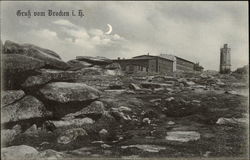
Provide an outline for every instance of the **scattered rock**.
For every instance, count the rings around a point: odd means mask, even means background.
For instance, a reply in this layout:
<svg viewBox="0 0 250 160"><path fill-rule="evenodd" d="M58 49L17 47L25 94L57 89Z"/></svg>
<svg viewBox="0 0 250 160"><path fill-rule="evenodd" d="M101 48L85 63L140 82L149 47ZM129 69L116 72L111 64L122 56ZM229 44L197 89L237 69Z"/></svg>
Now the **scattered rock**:
<svg viewBox="0 0 250 160"><path fill-rule="evenodd" d="M75 126L76 127L80 127L86 124L92 124L96 122L90 118L86 117L87 118L77 118L68 120L54 121L48 121L51 123L57 128L63 127L67 127L71 126L71 127Z"/></svg>
<svg viewBox="0 0 250 160"><path fill-rule="evenodd" d="M141 89L137 84L131 83L130 85L129 83L129 88L133 90L140 90Z"/></svg>
<svg viewBox="0 0 250 160"><path fill-rule="evenodd" d="M151 122L152 121L148 118L143 118L142 122L145 123L150 124Z"/></svg>
<svg viewBox="0 0 250 160"><path fill-rule="evenodd" d="M133 110L131 108L123 106L120 106L118 109L118 111L123 112L131 112Z"/></svg>
<svg viewBox="0 0 250 160"><path fill-rule="evenodd" d="M170 101L174 100L174 97L171 97L164 100L171 102Z"/></svg>
<svg viewBox="0 0 250 160"><path fill-rule="evenodd" d="M170 87L174 85L172 84L158 83L146 82L142 82L141 85L143 88L151 89L162 88L164 89Z"/></svg>
<svg viewBox="0 0 250 160"><path fill-rule="evenodd" d="M219 82L218 80L216 84L220 86L221 87L223 87L227 85L223 82L219 80Z"/></svg>
<svg viewBox="0 0 250 160"><path fill-rule="evenodd" d="M39 152L34 148L26 145L21 145L19 146L13 146L5 148L2 148L1 151L1 157L3 160L7 160L24 159L35 159L35 156L36 158Z"/></svg>
<svg viewBox="0 0 250 160"><path fill-rule="evenodd" d="M236 93L238 92L231 90L233 91L225 91L226 95L227 94L239 95L239 93Z"/></svg>
<svg viewBox="0 0 250 160"><path fill-rule="evenodd" d="M186 83L188 86L192 86L196 84L195 83L191 81L187 81Z"/></svg>
<svg viewBox="0 0 250 160"><path fill-rule="evenodd" d="M52 113L47 110L46 109L42 102L32 96L25 96L25 97L18 101L12 104L2 107L2 116L3 114L1 123L14 122L22 120L25 120L33 118L43 118L52 116Z"/></svg>
<svg viewBox="0 0 250 160"><path fill-rule="evenodd" d="M23 133L27 134L37 134L39 130L36 124L34 124Z"/></svg>
<svg viewBox="0 0 250 160"><path fill-rule="evenodd" d="M135 147L136 148L140 149L147 152L152 152L156 153L162 150L165 150L166 148L166 147L155 145L145 145L147 144L143 145L138 145L140 144L136 145L132 145L126 146L121 146L122 149L131 148Z"/></svg>
<svg viewBox="0 0 250 160"><path fill-rule="evenodd" d="M131 155L129 156L123 156L120 158L125 159L130 159L128 160L133 159L139 159L139 155Z"/></svg>
<svg viewBox="0 0 250 160"><path fill-rule="evenodd" d="M245 118L225 118L221 117L223 118L219 118L216 123L216 124L223 125L234 125L243 124L247 124L248 120Z"/></svg>
<svg viewBox="0 0 250 160"><path fill-rule="evenodd" d="M193 103L201 103L201 101L197 100L192 100Z"/></svg>
<svg viewBox="0 0 250 160"><path fill-rule="evenodd" d="M101 139L105 139L109 136L109 132L105 129L101 129L99 132L99 135Z"/></svg>
<svg viewBox="0 0 250 160"><path fill-rule="evenodd" d="M104 144L104 142L102 141L93 141L90 143L95 144Z"/></svg>
<svg viewBox="0 0 250 160"><path fill-rule="evenodd" d="M76 149L72 151L68 151L69 154L80 156L88 156L92 153L90 151L94 150L97 148L95 147L81 147L83 148Z"/></svg>
<svg viewBox="0 0 250 160"><path fill-rule="evenodd" d="M106 148L110 148L113 147L107 144L102 144L101 147L105 149Z"/></svg>
<svg viewBox="0 0 250 160"><path fill-rule="evenodd" d="M39 90L43 97L49 100L54 101L61 103L76 102L80 102L98 99L100 95L100 91L85 84L81 83L76 83L58 82L54 82L46 85L42 88Z"/></svg>
<svg viewBox="0 0 250 160"><path fill-rule="evenodd" d="M71 128L73 129L69 129L65 131L57 138L57 142L61 144L67 144L75 140L76 140L77 137L82 136L86 136L88 135L86 131L84 129L80 128Z"/></svg>
<svg viewBox="0 0 250 160"><path fill-rule="evenodd" d="M2 101L2 106L5 106L15 102L19 100L25 96L25 95L24 91L20 90L8 90L6 91L2 91L1 93L2 97L1 101L2 99L1 103Z"/></svg>
<svg viewBox="0 0 250 160"><path fill-rule="evenodd" d="M185 142L194 141L200 139L200 134L198 132L194 131L169 131L171 132L167 132L166 140L173 141Z"/></svg>
<svg viewBox="0 0 250 160"><path fill-rule="evenodd" d="M68 114L65 117L65 118L70 117L88 116L101 116L105 111L104 105L103 102L99 101L95 101L93 102L88 106L84 108L77 112Z"/></svg>
<svg viewBox="0 0 250 160"><path fill-rule="evenodd" d="M45 150L39 153L37 157L41 158L42 159L53 159L57 160L55 159L60 159L69 157L71 156L61 152L57 152L57 151L50 149L46 149L48 150Z"/></svg>
<svg viewBox="0 0 250 160"><path fill-rule="evenodd" d="M175 123L176 122L170 121L169 120L168 125L174 125Z"/></svg>
<svg viewBox="0 0 250 160"><path fill-rule="evenodd" d="M97 157L97 158L102 156L99 154L92 154L89 156L93 157Z"/></svg>
<svg viewBox="0 0 250 160"><path fill-rule="evenodd" d="M158 99L153 99L149 101L152 103L161 101L161 98L156 98Z"/></svg>
<svg viewBox="0 0 250 160"><path fill-rule="evenodd" d="M111 108L111 109L110 113L118 120L122 120L120 119L127 121L127 120L131 120L131 117L129 115L125 115L121 110L118 109L120 108Z"/></svg>
<svg viewBox="0 0 250 160"><path fill-rule="evenodd" d="M21 127L20 125L16 125L11 129L2 129L1 132L1 137L2 145L5 145L12 142L14 140L15 136L16 136L21 133Z"/></svg>

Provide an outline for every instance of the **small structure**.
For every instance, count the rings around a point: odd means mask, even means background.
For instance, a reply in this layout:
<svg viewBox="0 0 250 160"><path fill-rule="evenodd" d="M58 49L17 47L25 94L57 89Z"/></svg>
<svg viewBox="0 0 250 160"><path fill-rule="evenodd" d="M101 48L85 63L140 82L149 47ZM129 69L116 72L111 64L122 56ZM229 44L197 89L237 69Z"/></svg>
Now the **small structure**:
<svg viewBox="0 0 250 160"><path fill-rule="evenodd" d="M231 56L230 54L231 48L228 48L228 44L224 44L224 47L220 49L220 73L225 74L230 73L231 71Z"/></svg>
<svg viewBox="0 0 250 160"><path fill-rule="evenodd" d="M159 74L173 73L173 61L162 57L157 56L153 56L148 54L149 55L143 55L134 57L130 59L122 59L118 58L117 60L112 60L115 62L120 64L122 71L124 71L127 73L136 73L140 72L151 73L161 73Z"/></svg>
<svg viewBox="0 0 250 160"><path fill-rule="evenodd" d="M195 72L196 71L202 72L204 68L201 66L200 66L199 62L197 63L195 63L194 68Z"/></svg>

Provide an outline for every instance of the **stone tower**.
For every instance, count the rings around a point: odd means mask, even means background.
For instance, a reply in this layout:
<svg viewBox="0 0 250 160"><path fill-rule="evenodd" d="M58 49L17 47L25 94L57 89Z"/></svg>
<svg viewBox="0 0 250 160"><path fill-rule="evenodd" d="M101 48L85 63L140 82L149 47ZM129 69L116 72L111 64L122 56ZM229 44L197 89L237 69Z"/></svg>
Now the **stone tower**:
<svg viewBox="0 0 250 160"><path fill-rule="evenodd" d="M231 58L230 53L231 49L230 47L229 49L227 44L224 44L224 47L220 49L220 73L224 74L226 73L230 73L231 71Z"/></svg>

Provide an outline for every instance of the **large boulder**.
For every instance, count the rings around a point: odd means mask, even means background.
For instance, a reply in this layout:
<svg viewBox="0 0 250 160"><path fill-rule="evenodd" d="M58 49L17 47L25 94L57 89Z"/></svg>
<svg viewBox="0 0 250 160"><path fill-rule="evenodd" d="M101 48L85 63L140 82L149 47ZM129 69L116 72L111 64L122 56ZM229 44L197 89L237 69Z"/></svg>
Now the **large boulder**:
<svg viewBox="0 0 250 160"><path fill-rule="evenodd" d="M59 152L51 149L46 149L48 150L41 151L38 155L37 160L39 156L39 159L49 159L47 160L51 159L55 160L59 159L63 159L72 157L73 156L66 154L68 153L63 152Z"/></svg>
<svg viewBox="0 0 250 160"><path fill-rule="evenodd" d="M3 71L9 74L11 73L13 74L17 74L17 73L29 71L41 68L45 66L45 63L42 61L38 59L30 57L24 56L26 55L14 54L6 54L8 55L3 55Z"/></svg>
<svg viewBox="0 0 250 160"><path fill-rule="evenodd" d="M21 127L20 125L16 125L11 129L2 129L1 132L1 141L3 145L7 145L13 141L15 137L16 136L21 133Z"/></svg>
<svg viewBox="0 0 250 160"><path fill-rule="evenodd" d="M88 106L84 108L77 112L73 113L71 113L65 116L64 118L71 118L78 117L82 116L82 117L86 116L90 117L89 116L93 117L92 116L96 117L97 116L102 116L100 115L104 114L105 110L103 102L99 101L95 101L93 102Z"/></svg>
<svg viewBox="0 0 250 160"><path fill-rule="evenodd" d="M12 104L2 107L2 114L1 123L14 122L22 120L26 120L34 118L43 118L51 116L51 112L47 111L45 107L42 102L41 102L37 99L35 97L31 96L27 95L29 96L26 96L20 100Z"/></svg>
<svg viewBox="0 0 250 160"><path fill-rule="evenodd" d="M73 71L65 71L49 69L41 69L37 72L39 73L38 75L34 75L27 78L22 85L22 87L26 88L29 87L35 87L40 86L52 81L73 81L79 78L81 72Z"/></svg>
<svg viewBox="0 0 250 160"><path fill-rule="evenodd" d="M2 106L5 106L15 102L18 100L19 100L25 96L25 95L24 91L20 90L9 90L7 91L2 91L1 97L2 99L1 98L2 102Z"/></svg>
<svg viewBox="0 0 250 160"><path fill-rule="evenodd" d="M77 56L76 59L80 61L84 61L95 65L107 65L113 63L113 61L107 58L98 56L97 57L83 56Z"/></svg>
<svg viewBox="0 0 250 160"><path fill-rule="evenodd" d="M6 89L20 89L20 84L29 76L35 74L35 71L33 70L41 68L45 66L45 63L42 61L31 57L23 56L25 55L13 54L3 54L3 71L3 88Z"/></svg>
<svg viewBox="0 0 250 160"><path fill-rule="evenodd" d="M30 57L43 61L46 65L47 67L51 68L62 69L64 70L70 67L66 62L64 62L60 59L59 55L54 52L50 50L41 48L34 45L29 44L25 44L21 45L14 42L8 41L6 41L4 45L4 53L7 54L15 54L26 55L24 56Z"/></svg>
<svg viewBox="0 0 250 160"><path fill-rule="evenodd" d="M113 70L120 69L121 71L121 67L119 63L112 63L110 64L105 66L105 69Z"/></svg>
<svg viewBox="0 0 250 160"><path fill-rule="evenodd" d="M61 103L80 102L95 100L95 99L99 98L100 94L100 91L85 84L81 83L77 83L59 82L54 82L46 85L39 90L39 93L46 99L52 101Z"/></svg>
<svg viewBox="0 0 250 160"><path fill-rule="evenodd" d="M35 159L35 156L36 158L39 152L34 148L26 145L21 145L19 146L13 146L5 148L2 148L1 151L1 158L4 160L14 160L21 159L19 160L24 159L22 160L27 159Z"/></svg>
<svg viewBox="0 0 250 160"><path fill-rule="evenodd" d="M71 60L67 62L70 66L71 66L69 70L77 70L88 67L92 67L94 65L87 62L81 61L74 59L75 60Z"/></svg>

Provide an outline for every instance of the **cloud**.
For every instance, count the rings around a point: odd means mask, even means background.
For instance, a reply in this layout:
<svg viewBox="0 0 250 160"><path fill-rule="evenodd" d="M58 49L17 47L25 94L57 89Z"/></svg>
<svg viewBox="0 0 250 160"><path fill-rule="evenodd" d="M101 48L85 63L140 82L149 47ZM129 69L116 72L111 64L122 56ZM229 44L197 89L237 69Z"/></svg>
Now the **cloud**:
<svg viewBox="0 0 250 160"><path fill-rule="evenodd" d="M98 29L90 29L89 32L91 35L96 36L103 36L104 34L104 32L102 30Z"/></svg>
<svg viewBox="0 0 250 160"><path fill-rule="evenodd" d="M57 20L52 23L60 25L64 26L69 27L77 28L77 26L69 21L64 19L59 19L61 20Z"/></svg>
<svg viewBox="0 0 250 160"><path fill-rule="evenodd" d="M88 55L97 56L102 53L106 53L110 56L109 51L115 48L117 49L122 48L122 41L124 41L124 38L117 34L112 34L108 35L104 34L104 31L100 29L94 28L89 29L89 30L82 26L79 26L67 20L57 20L52 24L59 25L54 30L47 28L42 28L37 30L35 29L30 30L26 35L27 38L25 39L26 43L32 43L40 46L46 48L53 50L59 53L64 60L69 60L74 58L80 55ZM24 32L20 37L23 37Z"/></svg>
<svg viewBox="0 0 250 160"><path fill-rule="evenodd" d="M111 43L115 43L115 41L123 40L122 39L122 37L117 34L112 35L114 34L107 35L100 29L93 28L88 30L84 27L82 26L78 26L67 20L58 20L60 21L55 21L54 23L62 26L60 31L63 32L64 32L64 39L70 40L74 43L80 46L90 48L94 48L99 45L110 45ZM66 28L63 26L74 26L74 28Z"/></svg>

